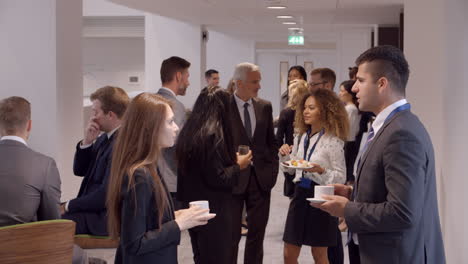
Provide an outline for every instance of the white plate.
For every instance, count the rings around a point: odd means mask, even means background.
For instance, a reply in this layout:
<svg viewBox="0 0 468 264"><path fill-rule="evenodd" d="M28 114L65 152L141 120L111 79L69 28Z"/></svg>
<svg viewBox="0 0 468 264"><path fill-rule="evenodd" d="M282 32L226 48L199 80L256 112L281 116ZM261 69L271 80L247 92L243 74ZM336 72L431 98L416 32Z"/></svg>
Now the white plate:
<svg viewBox="0 0 468 264"><path fill-rule="evenodd" d="M288 168L295 169L309 169L315 167L313 166L295 166L291 165L290 161L284 161L286 162L281 162L281 165Z"/></svg>
<svg viewBox="0 0 468 264"><path fill-rule="evenodd" d="M325 202L328 201L323 199L317 198L307 198L308 201L312 203L320 204Z"/></svg>

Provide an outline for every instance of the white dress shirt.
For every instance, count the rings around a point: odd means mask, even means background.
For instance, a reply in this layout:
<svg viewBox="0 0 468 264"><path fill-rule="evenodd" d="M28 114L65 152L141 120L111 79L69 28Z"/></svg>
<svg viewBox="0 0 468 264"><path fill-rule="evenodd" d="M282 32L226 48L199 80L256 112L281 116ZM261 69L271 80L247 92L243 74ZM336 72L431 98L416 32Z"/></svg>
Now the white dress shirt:
<svg viewBox="0 0 468 264"><path fill-rule="evenodd" d="M252 136L254 135L256 124L256 118L252 99L250 99L246 102L241 99L236 95L238 94L234 94L234 97L239 111L240 117L245 128L244 111L244 104L247 103L249 104L248 108L248 112L250 117L252 132Z"/></svg>
<svg viewBox="0 0 468 264"><path fill-rule="evenodd" d="M350 127L349 135L347 140L350 141L355 141L356 137L359 132L359 128L361 117L361 116L358 109L355 105L351 103L352 104L347 104L346 103L345 108L348 114L349 124L350 124L349 129Z"/></svg>
<svg viewBox="0 0 468 264"><path fill-rule="evenodd" d="M407 104L407 100L406 99L402 99L388 106L377 115L374 122L373 121L372 127L374 131L374 135L377 135L378 132L383 125L386 119L390 114L393 111L397 108L405 104Z"/></svg>
<svg viewBox="0 0 468 264"><path fill-rule="evenodd" d="M12 140L22 143L27 146L27 145L26 141L22 138L17 136L13 136L11 135L9 136L3 136L0 140Z"/></svg>

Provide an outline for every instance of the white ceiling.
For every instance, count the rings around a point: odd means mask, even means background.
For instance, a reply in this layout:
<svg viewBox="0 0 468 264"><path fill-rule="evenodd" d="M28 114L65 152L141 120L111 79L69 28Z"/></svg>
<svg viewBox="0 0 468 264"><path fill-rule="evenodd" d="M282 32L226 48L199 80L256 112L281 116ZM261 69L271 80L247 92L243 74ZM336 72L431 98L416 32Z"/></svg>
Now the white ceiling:
<svg viewBox="0 0 468 264"><path fill-rule="evenodd" d="M257 40L271 39L277 37L282 37L288 33L287 28L296 26L281 25L281 22L286 20L276 18L277 15L291 15L295 18L291 20L298 23L298 27L303 27L306 34L331 32L349 27L363 27L375 24L386 25L397 25L399 21L399 14L403 7L403 0L285 0L281 1L275 0L108 0L117 4L144 11L177 19L188 22L207 26L207 28L240 36L253 37ZM274 10L266 9L267 5L275 3L289 7L283 10Z"/></svg>

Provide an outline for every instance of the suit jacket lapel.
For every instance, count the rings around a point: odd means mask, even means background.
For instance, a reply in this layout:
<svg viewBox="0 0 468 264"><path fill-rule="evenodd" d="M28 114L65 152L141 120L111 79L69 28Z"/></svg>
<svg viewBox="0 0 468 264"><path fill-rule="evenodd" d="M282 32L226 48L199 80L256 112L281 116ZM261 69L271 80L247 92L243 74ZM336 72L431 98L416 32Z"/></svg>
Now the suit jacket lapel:
<svg viewBox="0 0 468 264"><path fill-rule="evenodd" d="M410 110L406 110L396 114L389 120L386 122L384 122L383 126L382 126L369 144L369 145L364 153L362 154L358 169L357 170L357 175L359 175L356 185L356 187L362 177L361 178L361 174L363 166L365 163L367 158L373 147L375 142L379 140L379 138L388 125L399 116Z"/></svg>

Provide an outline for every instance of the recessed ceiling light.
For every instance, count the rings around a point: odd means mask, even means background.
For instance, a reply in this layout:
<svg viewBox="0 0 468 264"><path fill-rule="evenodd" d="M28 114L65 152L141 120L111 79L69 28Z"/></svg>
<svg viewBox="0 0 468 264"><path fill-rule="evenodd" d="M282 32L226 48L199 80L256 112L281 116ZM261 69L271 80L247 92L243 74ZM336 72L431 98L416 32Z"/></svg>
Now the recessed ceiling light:
<svg viewBox="0 0 468 264"><path fill-rule="evenodd" d="M299 30L300 31L304 29L297 27L291 27L287 29L289 30L293 30L294 31Z"/></svg>
<svg viewBox="0 0 468 264"><path fill-rule="evenodd" d="M281 15L277 16L277 18L282 19L292 19L293 17L294 16L286 15Z"/></svg>
<svg viewBox="0 0 468 264"><path fill-rule="evenodd" d="M271 9L286 9L286 6L275 5L273 6L269 6L266 8Z"/></svg>
<svg viewBox="0 0 468 264"><path fill-rule="evenodd" d="M296 22L288 21L287 22L283 22L282 24L287 25L296 25L297 23Z"/></svg>

